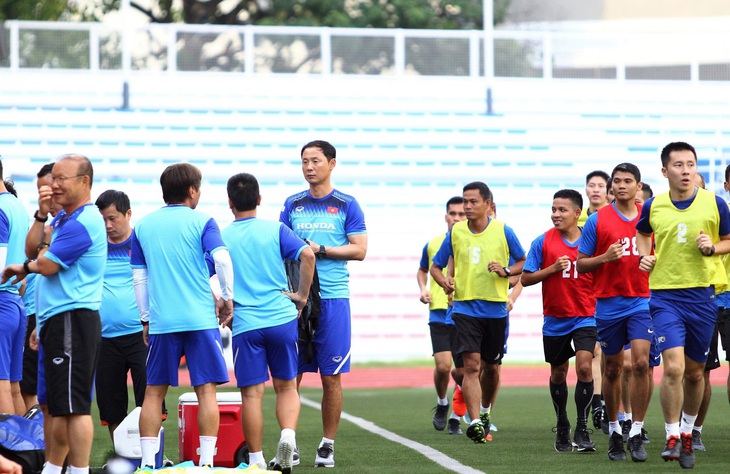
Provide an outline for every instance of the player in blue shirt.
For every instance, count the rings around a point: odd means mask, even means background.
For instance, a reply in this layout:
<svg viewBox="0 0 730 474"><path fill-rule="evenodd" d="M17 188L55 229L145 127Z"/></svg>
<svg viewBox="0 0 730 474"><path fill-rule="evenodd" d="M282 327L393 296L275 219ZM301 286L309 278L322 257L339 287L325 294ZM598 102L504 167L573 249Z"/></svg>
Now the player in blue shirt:
<svg viewBox="0 0 730 474"><path fill-rule="evenodd" d="M91 203L90 195L93 178L93 169L89 160L82 155L64 155L54 164L51 187L43 186L39 192L39 209L34 216L39 225L46 220L52 201L62 208L52 223L53 232L50 243L43 240L47 237L43 226L34 224L26 239L26 248L33 243L38 250L38 260L8 266L3 272L2 281L15 277L18 281L31 273L40 273L44 276L37 283L37 312L41 344L44 351L49 413L54 417L54 434L67 441L73 438L73 443L69 443L68 462L72 471L80 474L88 471L89 457L93 435L93 426L90 414L92 389L101 336L99 311L107 249L103 220ZM55 459L49 459L43 470L43 474L60 474L63 465ZM65 428L56 426L57 422L66 424Z"/></svg>
<svg viewBox="0 0 730 474"><path fill-rule="evenodd" d="M97 402L99 409L101 423L107 425L112 439L114 431L127 415L128 398L127 383L128 373L131 373L136 407L142 405L146 384L146 365L147 347L144 341L142 326L135 298L130 258L133 229L130 224L132 213L129 198L123 191L107 190L98 197L95 203L104 219L108 243L108 251L100 313L102 325L102 337L96 381Z"/></svg>
<svg viewBox="0 0 730 474"><path fill-rule="evenodd" d="M342 407L341 373L349 372L350 362L351 330L347 260L364 260L367 250L367 234L363 212L355 198L336 190L331 183L331 174L336 165L336 150L329 142L317 140L306 144L301 151L302 171L310 188L286 199L279 220L292 229L299 238L308 240L317 258L317 268L320 284L322 303L319 325L314 342L313 360L310 365L300 358L298 373L320 371L323 389L322 407L323 437L319 445L315 459L315 467L334 467L334 440L339 423Z"/></svg>
<svg viewBox="0 0 730 474"><path fill-rule="evenodd" d="M191 381L199 402L198 425L200 429L200 465L212 466L220 418L216 395L216 385L229 381L224 359L217 315L223 323L227 323L232 313L233 279L230 256L222 240L218 226L212 218L195 210L200 198L202 175L199 169L187 162L167 166L160 177L163 199L167 205L147 215L137 223L132 239L131 261L136 299L145 333L149 335L149 352L147 366L147 386L140 416L140 431L142 454L141 466L154 466L161 420L162 403L170 385L177 386L179 360L185 354ZM212 256L221 287L222 297L214 301L209 282L209 272L205 258L206 252Z"/></svg>
<svg viewBox="0 0 730 474"><path fill-rule="evenodd" d="M223 239L230 252L234 270L234 283L233 349L235 356L235 372L243 403L242 423L249 450L249 463L266 470L266 463L262 450L263 435L262 404L265 383L268 379L270 369L276 394L276 412L281 431L281 435L274 464L276 470L288 473L298 461L294 461L295 434L300 408L300 402L296 383L298 364L298 334L297 319L299 310L306 304L314 272L315 258L311 248L282 223L256 219L257 207L261 201L258 182L254 176L242 172L230 178L227 187L228 197L235 221L222 231ZM301 261L299 286L297 293L290 293L283 262L286 258Z"/></svg>
<svg viewBox="0 0 730 474"><path fill-rule="evenodd" d="M6 281L0 285L0 412L21 414L25 413L23 400L20 394L19 383L22 377L23 347L23 337L26 326L26 312L19 292L22 282L13 283ZM0 263L4 267L11 264L21 264L25 259L25 239L28 229L28 218L22 203L10 191L3 180L3 168L0 160Z"/></svg>

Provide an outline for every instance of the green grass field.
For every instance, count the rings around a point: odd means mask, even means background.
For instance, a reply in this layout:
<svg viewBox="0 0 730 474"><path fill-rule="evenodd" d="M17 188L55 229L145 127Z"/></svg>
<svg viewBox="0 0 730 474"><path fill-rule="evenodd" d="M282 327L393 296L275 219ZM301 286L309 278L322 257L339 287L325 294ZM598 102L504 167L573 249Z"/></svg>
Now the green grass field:
<svg viewBox="0 0 730 474"><path fill-rule="evenodd" d="M646 425L652 443L646 447L650 457L646 463L614 463L607 459L607 436L600 432L592 434L598 448L596 453L556 453L553 448L554 434L550 431L556 421L547 388L502 388L492 418L500 431L493 433L494 440L486 445L475 445L465 436L453 436L434 430L431 420L435 397L433 389L421 389L349 390L344 393L344 412L367 420L398 435L437 450L463 464L485 472L616 472L619 468L634 472L664 472L681 469L677 463L666 463L659 457L663 446L664 431L657 388L650 407ZM365 430L350 421L342 420L336 443L336 470L341 473L443 473L445 469L418 452ZM702 436L709 451L697 453L697 468L705 472L728 473L728 424L730 409L724 387L714 387L713 400ZM303 405L296 437L302 454L302 464L295 468L295 472L311 472L315 450L321 437L320 412ZM165 453L173 462L178 460L177 404L179 394L192 389L183 387L170 390L167 400L170 417L165 423ZM278 431L273 409L274 393L270 390L265 397L265 436L264 453L267 460L275 454ZM111 447L108 431L96 424L91 466L98 467L102 465ZM319 402L321 392L314 389L302 390L303 397ZM575 416L571 390L569 410L573 424Z"/></svg>

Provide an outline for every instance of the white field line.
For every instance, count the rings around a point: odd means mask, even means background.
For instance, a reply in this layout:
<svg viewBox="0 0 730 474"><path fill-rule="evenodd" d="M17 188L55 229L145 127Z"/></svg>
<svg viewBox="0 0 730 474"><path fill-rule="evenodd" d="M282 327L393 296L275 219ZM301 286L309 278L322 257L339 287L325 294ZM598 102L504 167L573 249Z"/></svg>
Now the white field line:
<svg viewBox="0 0 730 474"><path fill-rule="evenodd" d="M435 449L404 437L378 426L372 422L342 411L341 418L349 421L361 428L371 433L376 434L390 441L398 443L421 454L431 461L436 463L448 470L462 474L483 474L483 472L462 464L456 460ZM301 396L301 404L317 410L321 410L321 404Z"/></svg>

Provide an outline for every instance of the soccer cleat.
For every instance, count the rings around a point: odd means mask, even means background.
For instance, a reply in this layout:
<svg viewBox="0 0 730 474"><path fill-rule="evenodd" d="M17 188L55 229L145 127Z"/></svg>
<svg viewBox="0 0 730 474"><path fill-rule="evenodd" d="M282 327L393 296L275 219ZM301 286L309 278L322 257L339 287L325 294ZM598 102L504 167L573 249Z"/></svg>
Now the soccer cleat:
<svg viewBox="0 0 730 474"><path fill-rule="evenodd" d="M642 440L641 434L637 434L632 437L630 437L627 444L632 461L637 462L642 462L646 461L647 457L647 453L644 447L644 444Z"/></svg>
<svg viewBox="0 0 730 474"><path fill-rule="evenodd" d="M692 446L693 450L698 451L706 451L706 449L703 443L702 439L701 432L697 430L692 430Z"/></svg>
<svg viewBox="0 0 730 474"><path fill-rule="evenodd" d="M595 443L591 439L588 431L585 427L581 428L576 428L574 435L574 445L578 452L595 452Z"/></svg>
<svg viewBox="0 0 730 474"><path fill-rule="evenodd" d="M648 433L643 427L641 430L641 437L643 444L649 444L651 443L648 437Z"/></svg>
<svg viewBox="0 0 730 474"><path fill-rule="evenodd" d="M433 425L436 430L442 431L446 426L449 405L438 405L434 408Z"/></svg>
<svg viewBox="0 0 730 474"><path fill-rule="evenodd" d="M450 418L448 421L448 434L451 435L459 435L463 434L463 433L460 427L460 419Z"/></svg>
<svg viewBox="0 0 730 474"><path fill-rule="evenodd" d="M471 439L475 444L485 444L487 441L484 427L480 422L476 422L468 426L466 433L467 437Z"/></svg>
<svg viewBox="0 0 730 474"><path fill-rule="evenodd" d="M695 456L693 448L693 438L692 434L681 433L681 448L679 456L679 463L682 468L687 469L693 469L695 462Z"/></svg>
<svg viewBox="0 0 730 474"><path fill-rule="evenodd" d="M628 419L627 419L619 423L621 424L622 431L622 435L624 443L628 442L630 430L632 425L632 420Z"/></svg>
<svg viewBox="0 0 730 474"><path fill-rule="evenodd" d="M317 450L314 465L314 467L321 467L332 468L335 466L334 455L334 446L330 443L323 443Z"/></svg>
<svg viewBox="0 0 730 474"><path fill-rule="evenodd" d="M621 434L615 432L610 435L609 441L609 445L608 456L611 461L622 461L626 460L626 454L623 442L623 438Z"/></svg>
<svg viewBox="0 0 730 474"><path fill-rule="evenodd" d="M277 451L276 458L278 461L279 469L284 474L292 474L293 458L295 447L295 443L293 438L289 437L290 438L281 438L277 446Z"/></svg>
<svg viewBox="0 0 730 474"><path fill-rule="evenodd" d="M679 437L675 436L670 436L667 440L664 449L661 454L661 457L666 461L678 460L680 455L680 448Z"/></svg>
<svg viewBox="0 0 730 474"><path fill-rule="evenodd" d="M452 407L453 411L456 415L460 417L464 416L467 412L467 410L463 396L463 393L460 386L456 384L454 391L452 402Z"/></svg>
<svg viewBox="0 0 730 474"><path fill-rule="evenodd" d="M604 434L608 435L609 433L609 424L608 420L605 406L602 406L601 413L602 413L601 422L601 428L604 433Z"/></svg>
<svg viewBox="0 0 730 474"><path fill-rule="evenodd" d="M597 430L601 429L602 415L602 410L600 406L594 408L592 413L592 417L594 428Z"/></svg>
<svg viewBox="0 0 730 474"><path fill-rule="evenodd" d="M300 464L300 455L299 448L295 446L293 455L292 466L296 466ZM276 456L270 460L268 464L268 468L275 470L281 470L281 466L279 465L277 456Z"/></svg>
<svg viewBox="0 0 730 474"><path fill-rule="evenodd" d="M558 427L560 426L552 428L556 435L556 439L554 445L555 450L558 452L571 452L573 449L573 444L570 439L570 427Z"/></svg>
<svg viewBox="0 0 730 474"><path fill-rule="evenodd" d="M481 422L484 427L486 434L490 431L491 427L490 414L488 413L480 413L479 417Z"/></svg>

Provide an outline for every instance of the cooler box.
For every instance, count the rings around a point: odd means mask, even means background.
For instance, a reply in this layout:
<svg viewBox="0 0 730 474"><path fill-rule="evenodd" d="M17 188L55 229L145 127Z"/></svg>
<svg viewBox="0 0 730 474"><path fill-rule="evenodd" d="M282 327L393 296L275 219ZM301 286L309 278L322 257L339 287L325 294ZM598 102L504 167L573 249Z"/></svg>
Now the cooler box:
<svg viewBox="0 0 730 474"><path fill-rule="evenodd" d="M220 422L214 462L214 467L236 467L242 462L248 463L248 450L242 428L242 404L240 392L218 392L217 399L220 415ZM186 392L179 397L178 415L179 435L179 462L192 461L197 465L199 460L200 451L199 440L200 435L197 423L198 409L198 401L195 392Z"/></svg>
<svg viewBox="0 0 730 474"><path fill-rule="evenodd" d="M114 446L116 454L129 460L135 467L140 467L142 455L140 444L139 422L141 407L137 407L125 417L125 418L113 432ZM158 435L159 441L159 449L155 457L155 468L160 468L163 466L164 446L164 428L161 428Z"/></svg>

